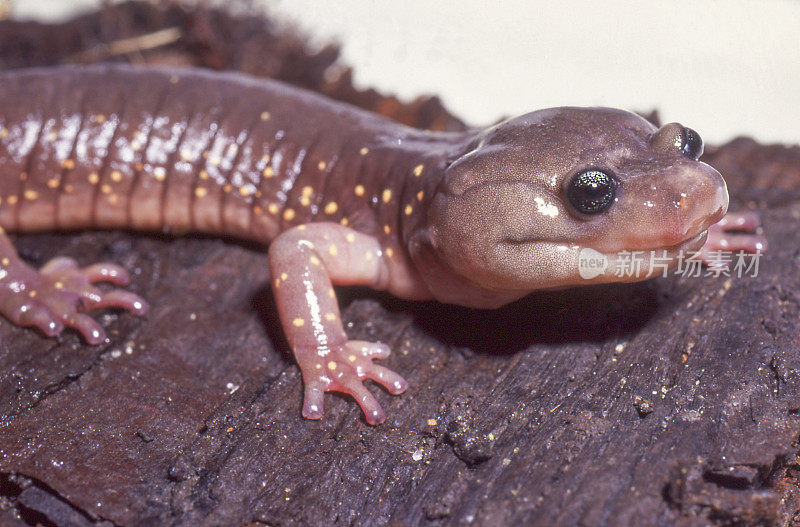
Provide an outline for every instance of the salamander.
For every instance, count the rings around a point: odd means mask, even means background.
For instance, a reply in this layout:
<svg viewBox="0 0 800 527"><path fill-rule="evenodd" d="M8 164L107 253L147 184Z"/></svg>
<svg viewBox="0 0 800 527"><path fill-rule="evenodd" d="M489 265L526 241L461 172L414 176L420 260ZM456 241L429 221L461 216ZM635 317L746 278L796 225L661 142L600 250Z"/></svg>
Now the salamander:
<svg viewBox="0 0 800 527"><path fill-rule="evenodd" d="M580 252L589 249L613 262L625 251L661 251L673 258L681 250L699 250L712 230L715 247L758 249L764 241L749 233L730 234L728 228L751 231L758 225L752 215L726 216L729 195L719 172L699 160L704 144L697 133L675 122L657 127L636 114L617 109L565 107L536 111L486 128L446 133L417 130L307 91L237 73L97 64L13 71L0 74L0 312L16 325L37 327L48 337L74 327L90 345L102 343L107 335L87 311L114 306L141 315L148 309L145 300L119 287L105 292L94 285L103 280L123 287L130 279L123 268L107 262L81 267L73 260L59 256L36 271L19 258L6 232L118 228L176 233L199 232L267 242L270 280L283 329L301 370L305 388L302 415L313 420L322 417L324 392L337 391L354 396L370 425L382 422L386 414L362 382L369 378L397 395L408 387L402 376L372 361L390 355L386 344L350 340L343 328L333 285L364 285L402 297L493 309L537 290L652 277L655 270L622 277L608 269L587 280L579 271Z"/></svg>

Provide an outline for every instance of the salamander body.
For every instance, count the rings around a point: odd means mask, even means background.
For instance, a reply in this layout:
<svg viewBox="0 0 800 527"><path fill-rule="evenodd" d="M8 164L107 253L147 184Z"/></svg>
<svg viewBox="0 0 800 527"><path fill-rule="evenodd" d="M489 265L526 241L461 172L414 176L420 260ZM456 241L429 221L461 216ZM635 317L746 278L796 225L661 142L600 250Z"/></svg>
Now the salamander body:
<svg viewBox="0 0 800 527"><path fill-rule="evenodd" d="M404 392L407 383L398 374L371 362L390 353L384 344L348 340L343 328L332 285L367 285L409 299L430 299L478 307L497 307L536 290L621 280L609 270L588 280L579 276L578 257L587 248L613 261L619 252L700 249L710 227L722 219L729 203L725 183L716 170L698 161L703 145L697 133L674 122L659 128L632 113L606 108L557 108L534 112L485 129L458 133L432 133L405 127L381 117L280 83L231 73L104 65L6 72L0 76L0 309L13 323L38 327L48 336L73 326L93 345L105 339L104 331L85 311L110 306L145 313L146 302L121 288L103 294L91 284L103 280L125 285L128 273L113 264L97 264L81 269L74 261L58 257L36 272L19 259L5 232L98 228L211 233L269 242L269 270L282 325L303 373L305 386L304 417L321 418L325 390L353 394L372 425L384 420L383 410L361 381L372 378L393 393ZM754 248L753 238L740 236L732 246ZM654 273L642 273L625 280L642 280Z"/></svg>

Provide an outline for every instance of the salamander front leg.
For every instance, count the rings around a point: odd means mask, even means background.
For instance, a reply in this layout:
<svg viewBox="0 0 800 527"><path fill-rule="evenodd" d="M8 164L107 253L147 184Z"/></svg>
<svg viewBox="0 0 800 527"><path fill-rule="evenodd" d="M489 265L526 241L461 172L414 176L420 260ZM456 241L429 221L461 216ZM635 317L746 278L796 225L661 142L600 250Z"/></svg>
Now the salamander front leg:
<svg viewBox="0 0 800 527"><path fill-rule="evenodd" d="M334 223L311 223L285 231L272 242L269 251L269 260L273 289L282 325L302 372L305 388L303 416L310 419L322 418L324 391L336 391L352 395L360 405L369 424L376 425L386 418L376 398L363 386L364 379L371 379L382 385L392 394L401 394L408 386L401 376L371 361L388 357L390 350L385 344L349 340L343 328L338 305L332 285L365 285L384 290L388 280L388 271L379 242L374 238Z"/></svg>
<svg viewBox="0 0 800 527"><path fill-rule="evenodd" d="M82 312L92 309L111 307L123 308L137 315L143 315L147 309L145 301L133 293L118 288L105 293L92 285L97 282L109 282L119 286L129 283L129 275L124 269L113 264L99 263L81 269L72 258L58 257L51 260L38 271L21 261L7 236L0 231L0 312L15 325L38 327L46 336L56 336L67 326L78 330L89 344L95 345L101 343L106 337L104 330L95 320Z"/></svg>

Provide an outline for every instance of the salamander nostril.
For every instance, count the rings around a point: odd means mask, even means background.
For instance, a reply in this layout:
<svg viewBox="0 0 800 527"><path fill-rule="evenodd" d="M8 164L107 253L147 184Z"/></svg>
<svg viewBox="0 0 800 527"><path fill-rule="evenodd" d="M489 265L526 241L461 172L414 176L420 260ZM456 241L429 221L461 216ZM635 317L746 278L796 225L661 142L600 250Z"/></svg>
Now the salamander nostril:
<svg viewBox="0 0 800 527"><path fill-rule="evenodd" d="M702 154L704 149L703 141L697 132L685 126L682 133L682 146L681 148L684 155L694 160L698 160Z"/></svg>

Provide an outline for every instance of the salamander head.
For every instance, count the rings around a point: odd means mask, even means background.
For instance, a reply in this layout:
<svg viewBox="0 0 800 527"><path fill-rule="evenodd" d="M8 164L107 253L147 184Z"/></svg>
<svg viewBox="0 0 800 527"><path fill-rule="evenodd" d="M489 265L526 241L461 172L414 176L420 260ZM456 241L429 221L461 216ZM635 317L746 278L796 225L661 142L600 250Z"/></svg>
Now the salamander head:
<svg viewBox="0 0 800 527"><path fill-rule="evenodd" d="M653 250L659 256L700 249L708 227L721 219L727 210L728 196L725 182L717 171L698 160L704 147L697 133L674 122L658 128L635 114L615 109L566 107L537 111L502 123L481 133L445 171L443 181L431 204L426 227L411 239L410 251L422 273L439 300L467 303L460 299L450 299L447 292L436 289L443 273L456 273L481 290L509 292L510 297L521 296L533 290L603 282L641 280L662 272L660 268L648 274L649 258L640 273L624 279L615 276L615 263L621 251L644 251L648 258ZM607 268L588 280L581 271L579 258L587 255L606 260Z"/></svg>

